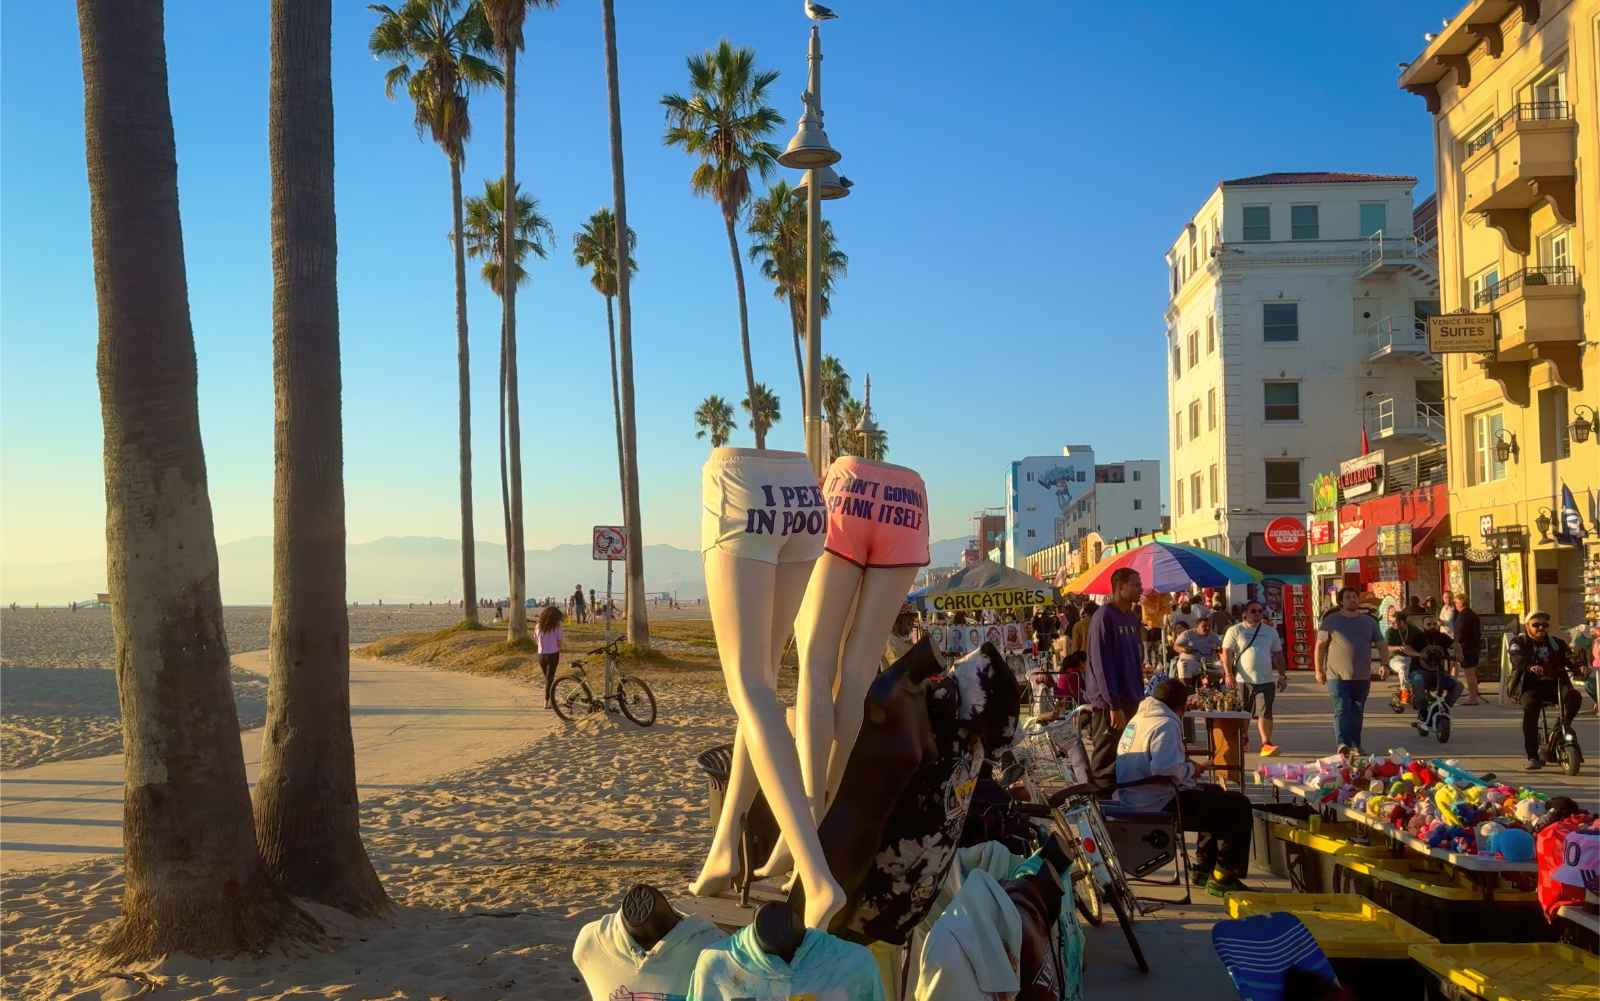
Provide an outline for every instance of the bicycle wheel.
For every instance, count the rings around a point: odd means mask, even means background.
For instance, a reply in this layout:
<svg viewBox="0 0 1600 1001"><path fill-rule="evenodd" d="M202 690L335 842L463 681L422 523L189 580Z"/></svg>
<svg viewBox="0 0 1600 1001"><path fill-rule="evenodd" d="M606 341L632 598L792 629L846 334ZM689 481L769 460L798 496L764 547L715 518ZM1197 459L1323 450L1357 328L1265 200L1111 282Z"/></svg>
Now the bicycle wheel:
<svg viewBox="0 0 1600 1001"><path fill-rule="evenodd" d="M1447 712L1441 712L1436 718L1434 726L1434 733L1440 744L1448 744L1451 734L1451 718Z"/></svg>
<svg viewBox="0 0 1600 1001"><path fill-rule="evenodd" d="M1110 900L1137 966L1141 973L1149 973L1149 967L1135 933L1131 916L1128 907L1121 894L1117 893L1114 888L1110 888Z"/></svg>
<svg viewBox="0 0 1600 1001"><path fill-rule="evenodd" d="M640 727L646 727L652 725L656 718L656 705L652 691L642 679L624 675L618 679L617 696L622 713L630 720Z"/></svg>
<svg viewBox="0 0 1600 1001"><path fill-rule="evenodd" d="M568 674L557 679L553 687L552 704L557 715L566 722L572 722L578 717L593 711L593 703L592 692L586 683L574 675Z"/></svg>
<svg viewBox="0 0 1600 1001"><path fill-rule="evenodd" d="M1080 867L1080 872L1084 873L1084 878L1074 880L1073 890L1075 906L1086 922L1092 926L1098 927L1102 924L1104 915L1102 898L1091 875L1084 869Z"/></svg>

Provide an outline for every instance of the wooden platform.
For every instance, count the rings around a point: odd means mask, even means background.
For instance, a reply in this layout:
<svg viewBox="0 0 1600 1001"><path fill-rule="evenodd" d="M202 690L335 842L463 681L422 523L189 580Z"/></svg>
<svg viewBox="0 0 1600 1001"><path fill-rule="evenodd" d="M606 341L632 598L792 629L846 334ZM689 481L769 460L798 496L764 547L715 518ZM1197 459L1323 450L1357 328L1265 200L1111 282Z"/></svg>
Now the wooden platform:
<svg viewBox="0 0 1600 1001"><path fill-rule="evenodd" d="M748 906L741 904L739 893L732 891L712 897L700 897L686 894L671 899L672 905L681 912L703 917L730 933L749 924L753 919L755 910L765 903L786 901L788 896L779 879L759 880L752 884Z"/></svg>

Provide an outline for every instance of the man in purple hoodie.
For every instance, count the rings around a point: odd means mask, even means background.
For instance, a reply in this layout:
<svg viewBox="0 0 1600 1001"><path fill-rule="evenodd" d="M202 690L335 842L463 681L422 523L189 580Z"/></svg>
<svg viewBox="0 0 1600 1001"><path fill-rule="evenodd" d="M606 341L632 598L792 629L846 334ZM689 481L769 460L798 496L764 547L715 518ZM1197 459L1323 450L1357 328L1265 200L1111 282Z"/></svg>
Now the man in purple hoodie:
<svg viewBox="0 0 1600 1001"><path fill-rule="evenodd" d="M1089 626L1088 645L1088 668L1085 679L1085 701L1092 709L1085 732L1090 745L1089 762L1095 781L1108 786L1114 783L1116 750L1123 729L1137 708L1142 697L1143 626L1138 604L1142 591L1142 581L1137 571L1124 567L1114 572L1111 579L1111 601L1096 611Z"/></svg>

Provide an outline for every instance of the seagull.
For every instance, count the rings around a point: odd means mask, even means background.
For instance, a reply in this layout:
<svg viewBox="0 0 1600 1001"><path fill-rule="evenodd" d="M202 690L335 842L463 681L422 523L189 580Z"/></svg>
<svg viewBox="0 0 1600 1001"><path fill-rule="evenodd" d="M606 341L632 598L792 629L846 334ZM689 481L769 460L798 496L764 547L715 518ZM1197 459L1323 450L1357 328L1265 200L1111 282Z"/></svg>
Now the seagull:
<svg viewBox="0 0 1600 1001"><path fill-rule="evenodd" d="M1433 33L1424 33L1424 37L1425 43L1430 43L1435 40L1437 36Z"/></svg>
<svg viewBox="0 0 1600 1001"><path fill-rule="evenodd" d="M805 0L804 5L805 13L808 18L816 23L837 18L837 14L828 7L815 3L810 0Z"/></svg>
<svg viewBox="0 0 1600 1001"><path fill-rule="evenodd" d="M847 190L854 186L854 182L846 176L839 176L839 182L842 187Z"/></svg>

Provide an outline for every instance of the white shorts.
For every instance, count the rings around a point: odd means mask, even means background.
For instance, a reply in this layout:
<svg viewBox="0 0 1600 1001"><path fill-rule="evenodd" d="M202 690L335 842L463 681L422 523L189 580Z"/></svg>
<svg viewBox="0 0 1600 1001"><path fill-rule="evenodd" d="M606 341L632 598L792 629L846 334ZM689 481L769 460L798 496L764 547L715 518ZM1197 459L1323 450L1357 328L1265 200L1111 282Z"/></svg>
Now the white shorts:
<svg viewBox="0 0 1600 1001"><path fill-rule="evenodd" d="M776 564L814 562L821 556L827 539L828 514L819 483L804 453L724 447L713 449L702 470L701 552L717 549L736 557Z"/></svg>

